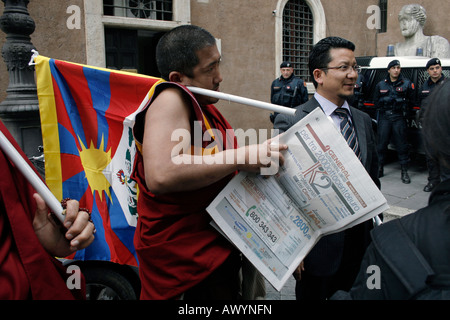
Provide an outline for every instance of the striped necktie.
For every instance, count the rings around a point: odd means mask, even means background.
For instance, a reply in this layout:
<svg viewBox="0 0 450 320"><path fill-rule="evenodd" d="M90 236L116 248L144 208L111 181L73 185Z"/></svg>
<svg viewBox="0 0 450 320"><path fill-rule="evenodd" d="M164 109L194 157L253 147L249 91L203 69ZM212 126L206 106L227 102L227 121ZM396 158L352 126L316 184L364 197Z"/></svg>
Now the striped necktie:
<svg viewBox="0 0 450 320"><path fill-rule="evenodd" d="M342 134L346 140L349 146L354 152L359 159L360 157L360 150L359 145L354 127L349 119L349 112L347 109L343 108L337 108L334 112L340 119L341 120L340 125L340 129Z"/></svg>

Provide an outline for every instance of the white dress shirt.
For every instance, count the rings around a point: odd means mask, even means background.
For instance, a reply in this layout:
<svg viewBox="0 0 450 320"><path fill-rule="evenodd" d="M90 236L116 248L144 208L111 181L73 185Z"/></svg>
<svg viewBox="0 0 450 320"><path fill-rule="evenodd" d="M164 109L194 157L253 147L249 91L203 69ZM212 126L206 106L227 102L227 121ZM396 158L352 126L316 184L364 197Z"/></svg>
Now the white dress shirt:
<svg viewBox="0 0 450 320"><path fill-rule="evenodd" d="M336 105L316 92L314 94L314 98L317 100L325 114L331 119L338 129L339 131L340 129L340 124L341 120L338 115L334 114L335 109L339 107ZM347 101L345 101L342 107L348 110L351 116L351 112ZM352 121L351 117L350 116L350 121Z"/></svg>

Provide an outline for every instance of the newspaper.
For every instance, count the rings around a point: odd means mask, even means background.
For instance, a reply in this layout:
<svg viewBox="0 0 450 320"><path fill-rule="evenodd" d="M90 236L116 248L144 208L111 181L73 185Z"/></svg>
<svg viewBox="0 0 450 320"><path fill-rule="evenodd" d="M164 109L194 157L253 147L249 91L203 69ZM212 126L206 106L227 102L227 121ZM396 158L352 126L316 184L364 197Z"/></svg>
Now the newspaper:
<svg viewBox="0 0 450 320"><path fill-rule="evenodd" d="M215 224L279 292L295 269L322 236L340 231L374 217L389 208L386 200L336 127L324 113L318 108L279 137L280 143L287 144L289 149L284 153L285 162L276 175L264 176L242 172L235 176L213 201L207 209Z"/></svg>

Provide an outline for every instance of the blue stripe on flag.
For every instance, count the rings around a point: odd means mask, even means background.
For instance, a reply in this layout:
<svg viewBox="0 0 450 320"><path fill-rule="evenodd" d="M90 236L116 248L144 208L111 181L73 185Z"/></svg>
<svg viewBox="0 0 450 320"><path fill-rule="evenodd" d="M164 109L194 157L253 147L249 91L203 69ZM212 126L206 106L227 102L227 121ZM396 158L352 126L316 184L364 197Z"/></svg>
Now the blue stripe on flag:
<svg viewBox="0 0 450 320"><path fill-rule="evenodd" d="M63 198L80 199L81 199L86 192L89 186L88 182L86 178L85 173L86 172L82 171L77 174L64 181L63 182Z"/></svg>
<svg viewBox="0 0 450 320"><path fill-rule="evenodd" d="M79 151L77 147L76 142L73 136L64 126L59 123L58 122L58 126L60 145L60 153L63 154L69 154L79 156Z"/></svg>

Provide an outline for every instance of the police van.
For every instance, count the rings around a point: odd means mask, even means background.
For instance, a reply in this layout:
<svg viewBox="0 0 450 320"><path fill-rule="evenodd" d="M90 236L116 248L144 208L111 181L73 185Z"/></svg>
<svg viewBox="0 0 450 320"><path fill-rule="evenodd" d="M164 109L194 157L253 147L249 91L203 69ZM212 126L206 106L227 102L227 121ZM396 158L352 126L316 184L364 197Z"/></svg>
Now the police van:
<svg viewBox="0 0 450 320"><path fill-rule="evenodd" d="M375 123L377 119L377 112L375 108L374 94L377 83L385 79L388 75L387 67L390 62L395 59L400 61L402 76L409 79L414 83L415 91L415 99L414 103L410 108L410 110L406 110L407 130L408 143L410 144L410 152L415 153L424 154L424 149L420 133L421 125L418 119L418 115L420 108L419 102L420 88L429 76L426 69L426 64L432 58L426 57L414 56L402 57L397 56L393 57L373 57L369 62L367 67L363 67L362 76L363 74L363 88L362 103L359 103L359 108L371 116ZM450 59L441 59L443 74L446 78L450 78Z"/></svg>

